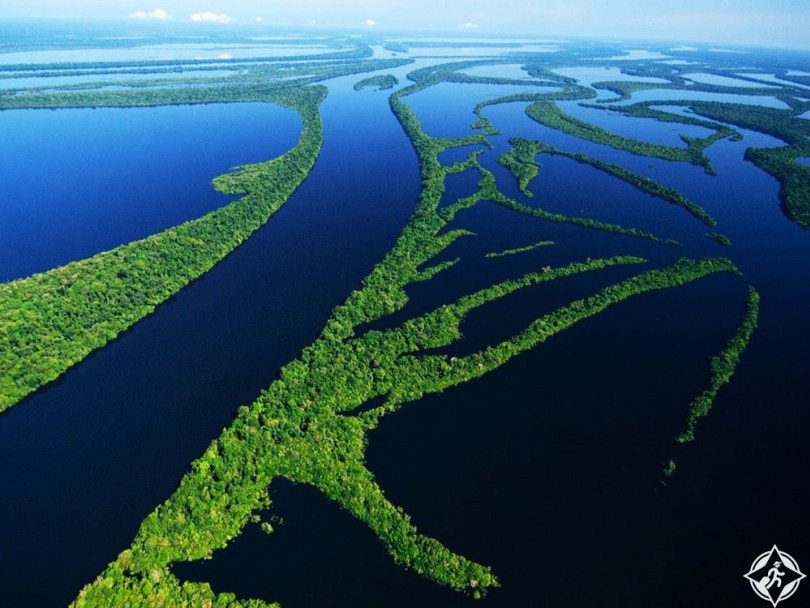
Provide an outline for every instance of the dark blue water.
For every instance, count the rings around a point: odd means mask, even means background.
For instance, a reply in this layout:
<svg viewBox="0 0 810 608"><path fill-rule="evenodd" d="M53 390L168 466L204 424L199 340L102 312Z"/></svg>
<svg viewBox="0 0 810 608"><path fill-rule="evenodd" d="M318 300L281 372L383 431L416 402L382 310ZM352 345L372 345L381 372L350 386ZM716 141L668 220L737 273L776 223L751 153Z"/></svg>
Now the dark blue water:
<svg viewBox="0 0 810 608"><path fill-rule="evenodd" d="M468 127L478 119L472 111L477 103L495 97L513 95L523 93L534 93L560 91L560 87L505 85L459 84L441 83L408 96L406 101L419 118L426 133L434 137L462 137L473 133Z"/></svg>
<svg viewBox="0 0 810 608"><path fill-rule="evenodd" d="M579 152L600 160L619 164L633 171L646 175L657 168L659 173L666 174L671 170L679 171L684 167L699 174L705 171L701 168L692 166L684 162L669 162L654 158L649 158L614 149L606 145L584 140L540 124L529 118L523 110L526 104L503 104L485 108L484 114L507 133L521 133L526 139L537 140L567 152ZM641 123L639 127L645 129L645 139L652 137L649 133L661 129L661 123L636 120Z"/></svg>
<svg viewBox="0 0 810 608"><path fill-rule="evenodd" d="M466 606L470 599L443 588L396 565L368 527L335 504L328 502L319 491L309 486L294 485L284 480L276 480L271 486L272 508L262 514L270 521L275 531L269 536L255 524L249 524L241 536L227 549L220 552L210 561L176 567L175 572L182 578L193 580L210 580L216 591L234 590L241 597L257 597L279 602L284 606L415 606L423 605Z"/></svg>
<svg viewBox="0 0 810 608"><path fill-rule="evenodd" d="M670 123L666 129L659 124L655 124L653 119L639 118L595 108L581 106L579 102L560 102L560 108L567 114L576 118L598 126L614 134L654 144L685 148L687 143L681 139L681 135L692 138L704 138L712 135L714 131L700 126Z"/></svg>
<svg viewBox="0 0 810 608"><path fill-rule="evenodd" d="M296 145L301 122L296 112L268 104L250 103L127 109L20 110L0 112L0 128L6 144L0 147L0 179L5 186L0 212L0 238L5 252L0 258L0 281L17 278L90 256L123 243L145 237L218 208L230 200L213 189L210 180L236 166L271 159Z"/></svg>
<svg viewBox="0 0 810 608"><path fill-rule="evenodd" d="M348 295L393 243L416 202L419 182L415 156L389 109L386 96L362 95L351 90L354 79L335 81L323 106L325 145L309 179L263 229L210 272L112 344L72 369L62 380L0 416L0 485L12 499L0 501L0 527L5 532L0 548L0 577L8 606L64 606L130 542L143 518L171 493L190 462L228 425L239 405L251 403L282 366L317 336L331 309ZM240 137L265 142L264 132L247 128ZM199 152L218 157L218 147L207 147ZM182 187L169 178L162 188ZM368 129L356 129L359 115ZM48 572L48 585L40 584L43 573Z"/></svg>
<svg viewBox="0 0 810 608"><path fill-rule="evenodd" d="M615 105L627 105L633 103L645 101L687 100L696 101L716 101L726 103L735 103L783 109L789 108L785 103L775 97L760 95L756 96L752 95L731 94L725 93L713 93L698 91L691 91L672 89L652 89L650 90L642 90L634 92L629 100L620 101Z"/></svg>
<svg viewBox="0 0 810 608"><path fill-rule="evenodd" d="M804 403L810 384L800 370L808 358L808 326L800 318L810 299L806 280L810 247L806 235L779 212L776 181L742 160L746 142L721 142L709 151L720 176L713 178L688 165L668 176L674 186L692 188L736 244L728 250L705 238L706 227L684 211L630 192L617 180L571 162L548 162L534 189L539 200L583 191L644 206L650 222L660 222L685 238L682 248L534 220L489 203L459 213L454 225L477 233L456 242L440 259L463 258L461 263L433 280L410 288L411 302L394 318L376 324L387 327L503 278L589 256L636 254L660 266L682 255L729 255L744 269L745 277L713 276L681 288L639 296L580 324L483 379L403 407L369 436L368 461L390 500L406 509L420 529L463 554L493 566L504 584L486 599L486 606L582 605L675 606L759 605L742 577L755 556L777 542L801 561L810 559L810 547L798 531L807 507L806 452L801 446L810 425ZM277 542L253 529L210 562L176 569L186 578L211 581L215 589L301 606L338 605L435 606L471 605L472 601L389 566L375 538L310 488L276 484L271 514L284 519ZM515 334L540 314L631 274L633 269L617 268L534 287L472 312L462 327L465 338L444 351L459 356ZM763 298L760 326L731 386L724 388L710 417L698 427L698 442L679 450L672 438L684 428L688 403L708 382L707 359L723 347L742 316L746 282L756 284ZM501 107L494 122L505 131L481 160L516 197L516 188L493 161L523 119L519 106ZM497 260L483 258L486 253L542 240L557 240L556 245ZM477 175L468 171L447 182L453 193L469 194ZM676 455L680 469L665 488L659 485L663 461ZM626 218L627 210L616 206L612 217ZM601 202L582 197L590 212ZM618 153L613 162L634 159L638 157Z"/></svg>
<svg viewBox="0 0 810 608"><path fill-rule="evenodd" d="M707 151L719 175L684 164L645 159L559 136L560 148L591 153L661 180L706 206L735 244L727 249L705 237L706 227L686 212L637 192L618 180L567 159L540 157L544 165L529 200L518 192L513 178L494 161L514 135L557 137L527 119L519 103L485 110L503 132L481 159L507 193L528 204L553 205L674 234L685 244L680 248L525 217L488 202L459 213L453 225L477 233L456 242L441 259L463 258L458 266L409 289L411 301L397 318L403 320L502 279L588 257L640 254L650 264L591 273L529 288L472 312L462 327L465 338L445 351L460 356L516 333L539 315L645 268L667 264L679 256L727 255L739 265L744 276L713 276L686 286L632 298L566 331L482 379L405 406L369 435L368 462L388 497L412 516L416 527L470 558L493 566L502 583L481 606L755 607L760 604L743 578L753 559L776 543L803 564L810 563L810 549L803 523L808 507L807 454L810 326L803 317L810 306L810 238L780 212L777 183L742 158L749 141L717 143ZM357 77L334 81L323 108L326 144L311 177L268 225L205 277L55 384L0 418L0 487L13 488L13 500L0 501L0 577L12 606L63 606L130 541L144 515L170 493L187 465L279 369L316 336L328 314L387 250L415 204L419 182L414 154L389 110L385 94L350 91ZM475 602L394 565L372 533L312 488L276 482L271 487L274 535L266 535L253 526L209 562L179 565L174 571L183 579L209 581L214 589L299 607L342 606L470 606ZM680 450L672 440L684 427L689 402L708 382L707 358L721 350L741 318L748 282L762 293L761 324L730 385L722 389L712 413L698 426L696 442ZM421 106L418 115L436 126L478 101L462 94L456 103L448 92L441 107ZM485 254L544 240L558 243L518 255L488 260ZM478 176L469 171L450 179L452 193L469 194ZM662 461L676 456L679 470L665 488L659 484ZM463 136L472 113L445 132ZM462 160L456 151L442 161Z"/></svg>
<svg viewBox="0 0 810 608"><path fill-rule="evenodd" d="M779 204L771 196L775 182L762 172L746 170L748 164L739 162L748 146L771 147L781 145L779 141L767 135L743 129L737 129L744 138L737 143L726 140L715 143L705 151L718 175L708 175L703 168L684 162L669 162L616 150L604 145L582 140L536 123L521 111L522 104L506 104L487 108L485 113L506 133L522 134L525 138L538 140L568 152L579 152L600 160L618 164L636 173L650 178L679 191L714 215L716 208L734 205L735 214L758 214L757 208L767 199L769 205ZM636 121L647 138L651 130L669 130L669 123L657 123L649 121ZM505 177L501 182L511 196L519 196L512 180ZM497 153L508 150L508 137L493 139L499 146ZM691 231L701 228L701 224L695 220L691 224L682 226ZM491 164L489 169L506 174L504 169ZM538 191L537 204L542 206L543 191ZM724 223L720 228L734 230L734 226ZM762 191L764 180L771 186ZM751 183L751 188L737 187ZM671 228L678 230L679 226L675 223ZM546 162L547 156L543 156L540 162ZM534 184L538 184L542 179L542 174ZM667 206L661 200L655 204ZM686 237L680 229L681 238ZM568 186L560 183L561 189ZM581 169L587 173L587 167ZM752 201L749 205L743 201Z"/></svg>
<svg viewBox="0 0 810 608"><path fill-rule="evenodd" d="M810 489L806 480L807 452L802 446L810 424L805 404L810 384L802 370L810 358L810 330L801 313L810 302L807 234L779 211L776 181L742 159L747 142L721 142L708 151L719 176L696 181L688 170L667 175L672 186L689 191L718 218L719 228L736 243L731 249L720 248L705 239L689 241L680 253L688 255L728 255L740 265L745 277L715 276L676 290L641 296L584 322L481 380L409 406L385 420L369 439L368 461L391 499L414 517L415 524L465 554L486 559L502 576L504 588L493 592L486 605L756 606L758 602L742 577L755 556L775 543L810 561L810 544L802 530ZM491 206L460 213L461 225L481 234L491 231L524 244L540 238L557 238L560 244L502 261L517 270L524 255L543 265L576 254L636 253L662 264L672 253L653 245L629 247L626 238L555 226L527 234L527 220ZM688 401L706 385L706 358L721 349L741 316L745 282L755 285L762 295L760 326L731 385L723 389L709 418L699 426L697 443L676 450L672 439L682 428ZM598 286L595 274L568 287L542 285L475 311L461 328L469 344L448 352L460 355L508 336L559 302L564 294L573 297L588 284ZM591 190L607 200L616 181L573 164L541 158L548 171L533 188L539 200ZM659 205L650 207L651 222L661 220L678 231L706 230L686 213ZM680 469L665 489L657 485L661 462L673 454L678 458ZM459 242L454 254L479 252L470 241ZM438 594L423 605L448 605ZM599 202L585 196L590 210Z"/></svg>
<svg viewBox="0 0 810 608"><path fill-rule="evenodd" d="M463 162L469 157L470 153L476 150L483 150L483 146L461 146L448 149L438 155L438 159L440 163L446 166L449 166L457 162Z"/></svg>

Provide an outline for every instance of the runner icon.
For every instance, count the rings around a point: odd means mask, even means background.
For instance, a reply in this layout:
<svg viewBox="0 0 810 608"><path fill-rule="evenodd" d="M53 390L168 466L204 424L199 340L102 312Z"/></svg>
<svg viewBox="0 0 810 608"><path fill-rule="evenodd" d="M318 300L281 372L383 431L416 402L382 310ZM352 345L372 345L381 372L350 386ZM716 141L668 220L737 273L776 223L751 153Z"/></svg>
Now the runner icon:
<svg viewBox="0 0 810 608"><path fill-rule="evenodd" d="M770 569L768 570L767 575L760 580L760 584L766 589L770 589L775 583L777 587L781 587L782 583L781 578L786 574L778 569L782 565L781 561L776 561Z"/></svg>
<svg viewBox="0 0 810 608"><path fill-rule="evenodd" d="M802 579L806 577L801 571L795 559L789 554L780 550L774 545L771 550L763 553L754 560L748 573L743 576L750 582L752 589L758 597L768 601L774 608L782 601L791 598L796 592Z"/></svg>

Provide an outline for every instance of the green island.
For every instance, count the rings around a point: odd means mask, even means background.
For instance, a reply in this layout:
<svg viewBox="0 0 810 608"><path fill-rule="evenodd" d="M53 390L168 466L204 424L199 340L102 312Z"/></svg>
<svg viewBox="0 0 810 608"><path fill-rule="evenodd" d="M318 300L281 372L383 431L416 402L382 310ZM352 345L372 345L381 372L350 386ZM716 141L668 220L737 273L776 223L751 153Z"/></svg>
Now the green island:
<svg viewBox="0 0 810 608"><path fill-rule="evenodd" d="M749 148L746 152L746 158L776 178L780 184L780 200L785 214L803 228L810 229L810 167L797 163L796 159L810 153L810 145L806 142L799 146L792 146L762 149L758 148Z"/></svg>
<svg viewBox="0 0 810 608"><path fill-rule="evenodd" d="M719 122L768 134L786 143L786 145L772 148L749 147L746 151L746 158L778 180L780 184L780 200L784 214L803 228L810 228L810 167L801 164L795 160L810 154L810 123L800 115L810 109L810 104L788 95L778 95L779 99L788 105L788 109L782 109L734 103L707 101L668 100L664 102L645 101L623 106L600 106L606 110L620 112L630 116L716 128ZM744 88L730 90L726 87L702 86L698 89L674 84L666 88L699 90L705 92L771 95L775 94L772 89L755 90ZM655 109L655 105L680 106L686 108L696 116L677 115ZM741 140L740 134L726 126L709 139L717 140L727 136L733 141ZM622 85L634 85L628 93L653 87L636 83L615 83ZM687 140L690 148L697 142L706 140ZM701 121L697 116L702 116L716 122Z"/></svg>
<svg viewBox="0 0 810 608"><path fill-rule="evenodd" d="M717 273L739 273L733 263L723 258L683 259L663 268L645 270L542 315L512 337L464 357L451 357L438 350L462 338L459 327L469 312L528 287L610 267L645 264L644 258L619 256L545 268L483 288L385 331L361 330L362 326L402 309L408 301L405 287L415 282L434 280L454 262L432 262L448 246L471 233L449 227L457 213L482 201L504 202L491 174L478 164L476 155L449 167L441 165L437 156L446 149L484 142L485 133L451 140L429 137L403 98L426 86L418 82L390 96L391 107L417 152L423 184L417 207L392 249L342 305L334 310L319 338L290 363L250 406L241 407L234 421L191 467L174 494L145 519L133 542L74 600L75 607L136 605L267 606L260 600L240 601L230 593L215 593L207 583L181 582L170 570L174 563L210 558L237 537L258 511L269 506L268 486L278 477L315 487L372 529L395 561L441 584L479 598L500 582L490 568L452 552L438 540L420 534L408 516L387 499L364 462L367 433L386 415L427 394L438 392L484 375L578 323L636 295L680 286ZM476 164L483 175L477 196L440 210L446 176ZM365 411L362 406L376 398L381 404Z"/></svg>
<svg viewBox="0 0 810 608"><path fill-rule="evenodd" d="M284 155L269 161L241 167L212 181L216 189L228 195L245 195L238 200L197 219L75 263L0 285L0 411L7 409L41 387L54 380L93 351L99 349L207 271L248 238L272 216L306 178L321 149L323 134L318 108L328 91L322 86L309 83L345 74L352 74L407 63L407 60L383 60L377 63L362 60L352 64L316 65L313 75L303 76L292 83L227 82L215 87L158 88L151 90L117 91L93 90L76 92L69 88L52 92L36 91L11 97L0 97L0 109L98 107L140 107L178 104L258 102L273 103L297 111L304 124L297 145Z"/></svg>
<svg viewBox="0 0 810 608"><path fill-rule="evenodd" d="M450 221L459 211L471 207L485 199L526 215L557 223L565 223L596 230L676 245L677 241L670 239L664 239L651 233L634 228L630 228L586 217L574 217L548 211L536 206L528 206L506 195L498 188L495 175L481 164L478 159L480 150L470 154L467 160L442 169L443 173L440 177L443 183L444 176L472 168L478 172L481 178L478 183L479 190L475 193L443 208L439 212L446 221ZM424 135L424 146L438 154L452 147L463 147L478 143L486 144L486 135L498 134L495 130L489 129L478 134L457 140L434 138ZM418 125L418 120L403 103L397 104L392 97L392 106L402 122L412 121ZM443 190L443 186L437 186L435 182L424 182L423 187ZM422 85L416 85L415 90L421 90Z"/></svg>
<svg viewBox="0 0 810 608"><path fill-rule="evenodd" d="M529 182L539 174L539 166L536 160L537 154L546 154L564 156L580 163L594 167L623 181L652 196L684 208L706 225L713 227L717 225L716 220L701 207L688 199L676 190L662 185L656 181L628 170L616 164L596 159L580 153L566 152L540 142L532 142L519 138L513 138L510 143L514 149L498 158L498 162L509 169L518 180L521 191L525 194L532 195L528 188Z"/></svg>
<svg viewBox="0 0 810 608"><path fill-rule="evenodd" d="M327 92L322 86L270 92L263 96L265 101L294 109L303 117L303 128L296 147L274 160L245 166L214 180L215 188L226 194L245 194L242 198L202 217L146 238L53 270L0 285L0 411L10 407L43 385L56 379L70 367L150 313L161 303L206 272L259 228L278 210L306 177L320 150L323 136L318 107Z"/></svg>
<svg viewBox="0 0 810 608"><path fill-rule="evenodd" d="M715 232L708 232L707 236L718 243L724 246L729 247L733 244L730 238L723 234Z"/></svg>
<svg viewBox="0 0 810 608"><path fill-rule="evenodd" d="M539 169L540 165L536 162L536 157L539 153L537 146L528 140L521 138L512 138L510 141L511 149L498 157L497 162L502 166L508 169L517 180L519 189L525 197L534 198L534 193L528 188L531 181L539 175Z"/></svg>
<svg viewBox="0 0 810 608"><path fill-rule="evenodd" d="M595 65L572 54L547 61L519 53L510 58L463 61L433 65L409 73L411 83L389 95L390 108L416 152L422 186L418 203L393 247L327 320L320 336L280 370L251 404L239 407L232 422L191 465L172 495L144 519L131 544L79 593L72 606L278 606L213 590L209 584L179 580L173 565L214 558L252 523L269 535L274 527L258 515L271 504L269 488L278 478L313 487L373 531L394 562L441 585L478 599L500 585L499 573L420 532L403 509L393 504L365 462L369 434L383 418L424 397L480 378L578 324L638 295L672 289L718 274L742 275L729 258L681 258L657 268L637 254L590 257L496 281L382 331L368 326L406 308L411 285L437 281L461 259L441 260L455 242L476 235L453 222L479 204L494 203L528 218L620 235L647 240L645 247L679 243L635 228L549 212L508 197L481 159L484 149L473 150L464 160L445 165L438 158L446 151L475 145L492 151L498 132L484 111L497 104L520 103L533 121L580 139L645 157L689 163L715 174L705 149L723 139L740 140L736 127L771 134L787 144L777 148L749 148L745 157L780 180L784 212L802 227L810 227L810 169L795 160L810 155L808 120L799 116L810 108L789 86L778 90L789 110L695 101L642 102L628 105L581 105L636 117L708 128L715 132L707 138L682 137L684 149L626 138L566 114L553 102L594 99L598 89L609 89L626 101L637 91L657 88L774 96L774 90L688 84L680 66L626 66L625 73L667 79L667 83L603 82L586 88L552 70L567 64ZM203 61L63 64L46 67L55 75L100 76L99 82L0 92L0 109L145 106L259 101L281 105L299 112L303 126L297 146L274 160L241 167L213 179L217 191L243 197L200 218L87 259L0 286L0 411L13 406L119 335L214 266L272 217L306 178L317 159L324 137L319 110L328 90L318 82L334 77L373 73L353 85L356 92L368 87L391 91L400 82L394 75L377 73L409 64L411 59L372 60L370 48L360 44L351 50L321 55L315 63L298 56L278 62L226 60L237 72L223 77L148 79L151 74L222 69ZM464 339L462 325L471 313L513 294L582 275L606 276L617 267L632 274L537 317L508 338L457 358L444 351ZM530 184L539 174L538 154L561 155L617 178L654 197L681 207L709 228L718 224L712 215L678 191L615 164L514 136L509 149L494 160L516 178L521 194L533 199ZM527 86L536 90L484 100L475 105L471 135L443 138L428 136L406 98L439 83ZM709 413L721 388L730 381L758 323L759 293L749 286L744 318L723 350L711 359L709 387L690 402L685 430L675 438L678 445L692 442L698 421ZM469 170L479 176L475 193L443 205L447 177ZM464 68L518 63L537 81L465 75ZM510 256L557 244L546 240L483 255L489 259ZM114 91L103 77L124 71L145 76ZM656 105L685 106L693 115L682 116L656 109ZM386 43L386 50L405 53L416 43ZM732 244L727 235L712 231L705 235L725 247ZM675 458L663 463L666 478L677 472ZM22 68L1 66L13 78L27 75Z"/></svg>
<svg viewBox="0 0 810 608"><path fill-rule="evenodd" d="M778 109L746 106L739 104L723 104L710 102L690 103L694 112L717 121L731 121L738 126L768 134L788 144L773 148L759 148L751 147L746 150L746 158L778 180L780 184L780 200L785 214L803 228L810 228L810 167L798 163L796 159L810 154L810 121L799 116L808 109L808 103L800 103L789 109L782 110Z"/></svg>
<svg viewBox="0 0 810 608"><path fill-rule="evenodd" d="M658 145L616 135L597 126L565 114L556 104L549 102L535 102L528 106L526 113L534 120L543 125L588 141L609 146L615 149L625 151L642 156L657 158L670 161L688 162L703 167L708 174L715 174L709 160L704 153L705 148L715 142L733 134L730 130L719 130L709 138L689 138L681 135L682 140L687 144L686 148Z"/></svg>
<svg viewBox="0 0 810 608"><path fill-rule="evenodd" d="M539 242L529 245L521 247L513 248L497 252L492 252L485 254L485 258L497 258L531 251L543 247L550 246L556 244L554 241L539 241Z"/></svg>
<svg viewBox="0 0 810 608"><path fill-rule="evenodd" d="M686 429L674 438L677 443L682 445L694 441L696 426L700 419L708 415L714 404L720 389L731 381L742 354L746 350L756 328L759 315L759 308L760 296L754 287L749 286L746 301L746 307L744 316L735 333L721 352L710 359L710 379L708 388L690 402ZM664 465L663 474L664 478L672 477L677 469L677 464L675 458L670 458Z"/></svg>
<svg viewBox="0 0 810 608"><path fill-rule="evenodd" d="M721 86L702 83L695 83L691 85L684 79L672 74L651 72L644 76L662 77L671 81L666 83L627 82L623 81L606 81L594 83L594 88L614 92L619 98L603 100L612 103L630 100L633 94L639 91L655 89L664 90L693 90L710 93L770 96L774 94L774 90L766 87L761 88ZM716 75L724 75L720 73Z"/></svg>
<svg viewBox="0 0 810 608"><path fill-rule="evenodd" d="M649 118L658 122L697 126L718 132L722 132L730 141L740 141L743 137L738 131L721 123L703 119L693 114L675 114L656 108L662 102L639 102L629 105L600 105L589 103L580 104L585 108L617 113L636 118ZM682 103L689 104L692 102L680 102L673 104L668 100L662 105L679 105Z"/></svg>
<svg viewBox="0 0 810 608"><path fill-rule="evenodd" d="M309 63L292 63L281 65L249 64L244 71L230 76L206 79L191 79L191 85L174 88L159 80L135 81L135 86L112 91L105 88L119 85L114 81L101 81L79 85L65 85L58 87L9 90L4 94L0 93L0 110L21 109L52 109L108 107L151 107L163 105L186 104L249 102L262 102L269 95L278 95L280 91L289 91L336 77L346 76L407 65L412 60L404 59L356 60ZM184 79L182 83L189 83L189 79Z"/></svg>
<svg viewBox="0 0 810 608"><path fill-rule="evenodd" d="M394 76L390 74L385 74L383 75L377 75L358 81L353 87L355 91L359 91L365 88L375 88L381 91L393 89L400 81Z"/></svg>
<svg viewBox="0 0 810 608"><path fill-rule="evenodd" d="M784 214L804 228L810 227L810 168L795 159L810 155L810 121L800 117L810 109L810 102L801 96L804 90L791 86L754 88L721 86L687 81L683 76L689 68L678 66L629 66L623 69L627 73L638 72L641 76L663 78L666 83L612 81L594 83L593 89L579 86L549 70L547 66L531 64L529 74L558 81L563 88L557 93L524 93L487 100L476 106L476 115L486 106L502 103L531 102L526 111L529 116L541 124L576 137L640 155L664 160L688 162L704 168L706 172L713 175L714 171L704 152L707 147L725 138L738 142L743 136L732 127L744 128L771 135L788 145L774 148L748 148L746 158L775 177L780 183L780 198ZM618 98L598 100L601 105L581 104L585 107L621 113L634 117L703 127L716 131L713 135L703 138L681 137L687 148L656 145L616 135L597 126L565 114L553 101L582 100L597 97L594 89L609 90L617 94ZM776 97L789 106L786 110L761 106L726 102L673 100L659 101L642 101L626 105L616 105L617 102L631 100L634 93L654 89L693 92ZM685 107L695 115L677 115L655 108L660 105ZM524 165L518 178L522 189L534 176ZM781 78L805 85L800 77L787 75L783 70ZM706 68L708 73L723 76L723 72ZM760 82L744 76L734 75L742 80ZM510 161L515 168L520 162Z"/></svg>
<svg viewBox="0 0 810 608"><path fill-rule="evenodd" d="M479 191L444 208L440 212L445 219L449 221L461 210L471 207L484 200L492 201L512 210L534 217L557 223L564 223L600 231L673 244L679 244L671 239L664 239L651 233L634 228L629 228L587 217L574 217L548 211L539 207L526 205L504 194L497 186L496 179L493 173L481 165L477 158L477 154L470 157L469 164L477 170L481 176L479 183ZM452 166L447 174L460 170Z"/></svg>
<svg viewBox="0 0 810 608"><path fill-rule="evenodd" d="M742 354L746 349L756 327L759 313L759 294L753 287L749 287L746 303L746 309L744 317L733 336L723 350L717 355L712 358L710 364L711 376L709 387L690 403L690 409L686 430L676 437L677 443L687 443L693 441L695 428L699 419L706 416L711 409L720 388L730 382Z"/></svg>

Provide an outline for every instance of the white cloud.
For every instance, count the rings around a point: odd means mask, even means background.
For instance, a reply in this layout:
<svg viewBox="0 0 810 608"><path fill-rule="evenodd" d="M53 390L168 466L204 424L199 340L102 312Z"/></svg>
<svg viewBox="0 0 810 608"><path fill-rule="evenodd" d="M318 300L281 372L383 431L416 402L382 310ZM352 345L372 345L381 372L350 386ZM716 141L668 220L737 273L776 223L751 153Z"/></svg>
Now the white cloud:
<svg viewBox="0 0 810 608"><path fill-rule="evenodd" d="M129 19L144 20L168 20L172 18L165 10L158 8L151 11L139 11L133 12L128 15Z"/></svg>
<svg viewBox="0 0 810 608"><path fill-rule="evenodd" d="M195 13L190 16L190 20L194 22L203 22L225 24L232 22L233 18L227 15L210 12L202 12L200 13Z"/></svg>
<svg viewBox="0 0 810 608"><path fill-rule="evenodd" d="M466 22L458 26L462 29L469 30L477 29L479 26L478 24L470 22Z"/></svg>
<svg viewBox="0 0 810 608"><path fill-rule="evenodd" d="M264 22L264 18L260 16L256 16L252 18L255 23L262 23Z"/></svg>
<svg viewBox="0 0 810 608"><path fill-rule="evenodd" d="M366 27L373 27L377 25L377 23L375 20L368 18L370 19L366 19L363 23Z"/></svg>

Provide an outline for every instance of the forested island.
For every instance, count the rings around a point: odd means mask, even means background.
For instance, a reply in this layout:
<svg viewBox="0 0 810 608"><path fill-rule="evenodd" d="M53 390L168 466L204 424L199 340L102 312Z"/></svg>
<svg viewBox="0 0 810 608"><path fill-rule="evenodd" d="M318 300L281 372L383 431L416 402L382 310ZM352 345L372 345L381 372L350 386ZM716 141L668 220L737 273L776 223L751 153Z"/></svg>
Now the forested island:
<svg viewBox="0 0 810 608"><path fill-rule="evenodd" d="M316 337L280 369L268 369L265 382L189 466L169 496L139 520L130 544L119 547L96 577L77 586L72 606L278 606L273 598L250 598L219 584L186 580L177 566L218 558L252 526L260 526L272 544L274 527L266 518L279 479L313 488L371 530L393 562L468 601L494 602L514 578L483 552L471 552L452 532L410 516L367 460L374 432L431 397L493 379L522 357L603 331L623 311L644 321L644 308L672 302L672 317L689 312L709 335L701 346L709 361L676 377L692 392L678 412L665 411L666 434L647 470L663 495L679 480L681 458L691 458L705 418L740 376L768 298L750 254L751 236L734 226L720 188L730 162L716 150L743 144L746 166L776 178L784 223L802 235L810 223L810 168L796 161L810 155L808 77L774 69L782 83L763 86L751 70L734 75L750 86L724 87L691 79L696 70L720 77L727 72L705 58L701 64L639 60L620 61L623 80L576 79L565 70L604 70L617 48L562 45L556 53L533 52L516 43L483 44L493 55L478 58L408 55L415 49L465 49L447 42L339 38L323 54L258 55L250 58L54 62L0 65L2 80L80 78L0 89L1 113L79 108L129 108L255 102L292 109L302 121L296 145L280 156L211 177L213 188L233 199L218 209L158 233L37 274L0 283L0 411L9 410L0 420L36 407L36 397L148 316L157 315L171 298L188 289L283 212L319 163L335 117L324 109L336 95L381 99L417 166L419 191L387 252L333 306ZM448 135L454 117L439 112L449 90L463 98L467 126ZM678 99L679 92L775 99L777 107L708 98ZM708 323L697 319L701 296L724 305ZM779 146L747 146L749 131L777 138ZM374 193L365 204L383 205L394 196L397 173L390 174L391 193ZM666 100L636 100L639 93L667 91ZM567 381L583 383L594 370L582 367ZM592 192L578 170L600 176ZM577 178L560 184L560 162ZM635 124L639 137L612 128ZM592 111L593 123L574 114L581 110ZM375 155L346 147L341 153ZM437 116L423 111L432 102Z"/></svg>

